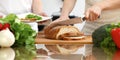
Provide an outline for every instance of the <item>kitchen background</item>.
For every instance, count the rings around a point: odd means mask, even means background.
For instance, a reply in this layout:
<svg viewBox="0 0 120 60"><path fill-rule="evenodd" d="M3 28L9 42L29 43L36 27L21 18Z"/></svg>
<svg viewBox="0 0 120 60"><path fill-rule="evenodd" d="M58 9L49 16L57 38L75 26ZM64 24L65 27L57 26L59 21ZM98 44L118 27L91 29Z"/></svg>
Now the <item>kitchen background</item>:
<svg viewBox="0 0 120 60"><path fill-rule="evenodd" d="M63 4L62 0L42 0L43 5L42 3L43 7L43 10L49 15L47 16L59 15L60 13L60 9L61 9ZM84 12L85 2L85 0L77 0L76 4L73 10L70 15L71 16L76 16L80 17L83 16ZM83 27L85 22L77 24L73 25L76 26L80 31Z"/></svg>

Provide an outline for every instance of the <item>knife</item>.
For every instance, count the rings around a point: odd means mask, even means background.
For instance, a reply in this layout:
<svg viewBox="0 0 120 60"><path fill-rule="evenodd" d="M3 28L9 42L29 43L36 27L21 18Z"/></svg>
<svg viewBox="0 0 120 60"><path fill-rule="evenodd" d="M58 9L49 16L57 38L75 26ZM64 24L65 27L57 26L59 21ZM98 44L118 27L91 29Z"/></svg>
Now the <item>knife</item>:
<svg viewBox="0 0 120 60"><path fill-rule="evenodd" d="M59 25L68 25L72 24L81 23L87 19L85 17L81 18L83 17L78 17L74 18L65 20L62 20L57 23Z"/></svg>

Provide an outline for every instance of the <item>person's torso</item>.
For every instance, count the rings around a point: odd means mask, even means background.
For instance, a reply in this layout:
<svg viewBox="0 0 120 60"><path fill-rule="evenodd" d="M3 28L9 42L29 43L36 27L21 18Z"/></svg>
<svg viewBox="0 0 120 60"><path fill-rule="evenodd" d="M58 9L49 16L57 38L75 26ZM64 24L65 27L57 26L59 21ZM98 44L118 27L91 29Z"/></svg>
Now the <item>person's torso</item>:
<svg viewBox="0 0 120 60"><path fill-rule="evenodd" d="M107 24L116 23L120 22L120 9L112 9L114 10L110 10L102 11L102 12L100 16L101 17L97 19L99 20L94 21L90 22L92 21L86 21L86 23L83 29L81 30L86 34L92 34L93 31L103 25ZM85 5L86 9L90 7L96 3L98 2L105 1L103 0L86 0L85 4L86 2L86 7ZM108 1L108 3L109 3L109 2Z"/></svg>
<svg viewBox="0 0 120 60"><path fill-rule="evenodd" d="M31 12L32 0L0 0L1 1L0 4L0 13L7 15L7 14L12 13L19 14L29 12Z"/></svg>
<svg viewBox="0 0 120 60"><path fill-rule="evenodd" d="M110 10L102 11L101 18L112 18L113 16L113 18L117 16L118 15L120 15L120 9L112 9L114 10ZM104 1L105 0L86 0L85 4L86 2L86 7L85 5L86 9L97 3ZM108 3L109 3L109 2L108 1Z"/></svg>

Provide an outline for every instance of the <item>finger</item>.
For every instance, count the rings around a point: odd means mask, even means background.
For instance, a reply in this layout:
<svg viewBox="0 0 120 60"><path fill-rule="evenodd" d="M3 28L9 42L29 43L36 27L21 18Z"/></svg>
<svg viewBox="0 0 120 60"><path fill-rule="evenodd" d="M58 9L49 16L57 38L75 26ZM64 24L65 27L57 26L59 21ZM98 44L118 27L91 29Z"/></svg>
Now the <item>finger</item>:
<svg viewBox="0 0 120 60"><path fill-rule="evenodd" d="M90 21L94 20L93 19L93 15L94 14L90 13Z"/></svg>
<svg viewBox="0 0 120 60"><path fill-rule="evenodd" d="M55 26L49 25L45 27L44 30L45 31L47 31L53 28Z"/></svg>
<svg viewBox="0 0 120 60"><path fill-rule="evenodd" d="M96 20L96 16L97 16L96 12L93 11L92 14L92 21L95 21Z"/></svg>
<svg viewBox="0 0 120 60"><path fill-rule="evenodd" d="M41 24L47 21L48 20L44 20L44 21L37 22Z"/></svg>
<svg viewBox="0 0 120 60"><path fill-rule="evenodd" d="M63 24L59 24L59 20L60 21L62 20L58 19L50 23L47 27L47 28L52 29L54 27L59 26L63 26Z"/></svg>
<svg viewBox="0 0 120 60"><path fill-rule="evenodd" d="M43 16L48 17L47 14L44 13Z"/></svg>
<svg viewBox="0 0 120 60"><path fill-rule="evenodd" d="M43 12L38 14L45 17L47 17L47 14Z"/></svg>
<svg viewBox="0 0 120 60"><path fill-rule="evenodd" d="M98 15L96 15L95 18L96 21L98 19Z"/></svg>
<svg viewBox="0 0 120 60"><path fill-rule="evenodd" d="M89 21L92 21L93 15L90 11L89 17Z"/></svg>
<svg viewBox="0 0 120 60"><path fill-rule="evenodd" d="M100 15L97 11L95 18L96 21L99 17L100 19Z"/></svg>
<svg viewBox="0 0 120 60"><path fill-rule="evenodd" d="M101 11L98 7L96 10L95 8L96 15L96 19L95 17L96 21L99 17L100 18Z"/></svg>
<svg viewBox="0 0 120 60"><path fill-rule="evenodd" d="M85 17L87 21L89 18L89 9L85 12Z"/></svg>
<svg viewBox="0 0 120 60"><path fill-rule="evenodd" d="M56 24L51 24L47 26L51 29L56 26L58 25Z"/></svg>
<svg viewBox="0 0 120 60"><path fill-rule="evenodd" d="M90 16L91 14L90 18L91 16L90 20L93 21L94 21L98 19L98 12L96 10L92 10Z"/></svg>

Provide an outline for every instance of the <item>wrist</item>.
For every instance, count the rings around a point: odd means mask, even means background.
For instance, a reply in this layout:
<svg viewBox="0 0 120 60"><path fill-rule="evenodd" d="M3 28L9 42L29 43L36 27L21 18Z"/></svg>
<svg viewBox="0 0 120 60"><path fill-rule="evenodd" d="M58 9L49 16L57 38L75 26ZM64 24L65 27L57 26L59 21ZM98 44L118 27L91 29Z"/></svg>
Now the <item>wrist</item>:
<svg viewBox="0 0 120 60"><path fill-rule="evenodd" d="M63 14L62 15L61 13L60 18L69 18L69 14L65 13Z"/></svg>
<svg viewBox="0 0 120 60"><path fill-rule="evenodd" d="M61 20L65 20L70 18L67 16L60 16L59 19Z"/></svg>
<svg viewBox="0 0 120 60"><path fill-rule="evenodd" d="M60 18L63 19L69 19L69 16L67 16L61 15Z"/></svg>
<svg viewBox="0 0 120 60"><path fill-rule="evenodd" d="M100 11L106 10L107 5L103 2L104 3L100 3L94 4L97 6L102 10Z"/></svg>
<svg viewBox="0 0 120 60"><path fill-rule="evenodd" d="M41 9L33 9L33 13L38 14L43 12L43 10Z"/></svg>

